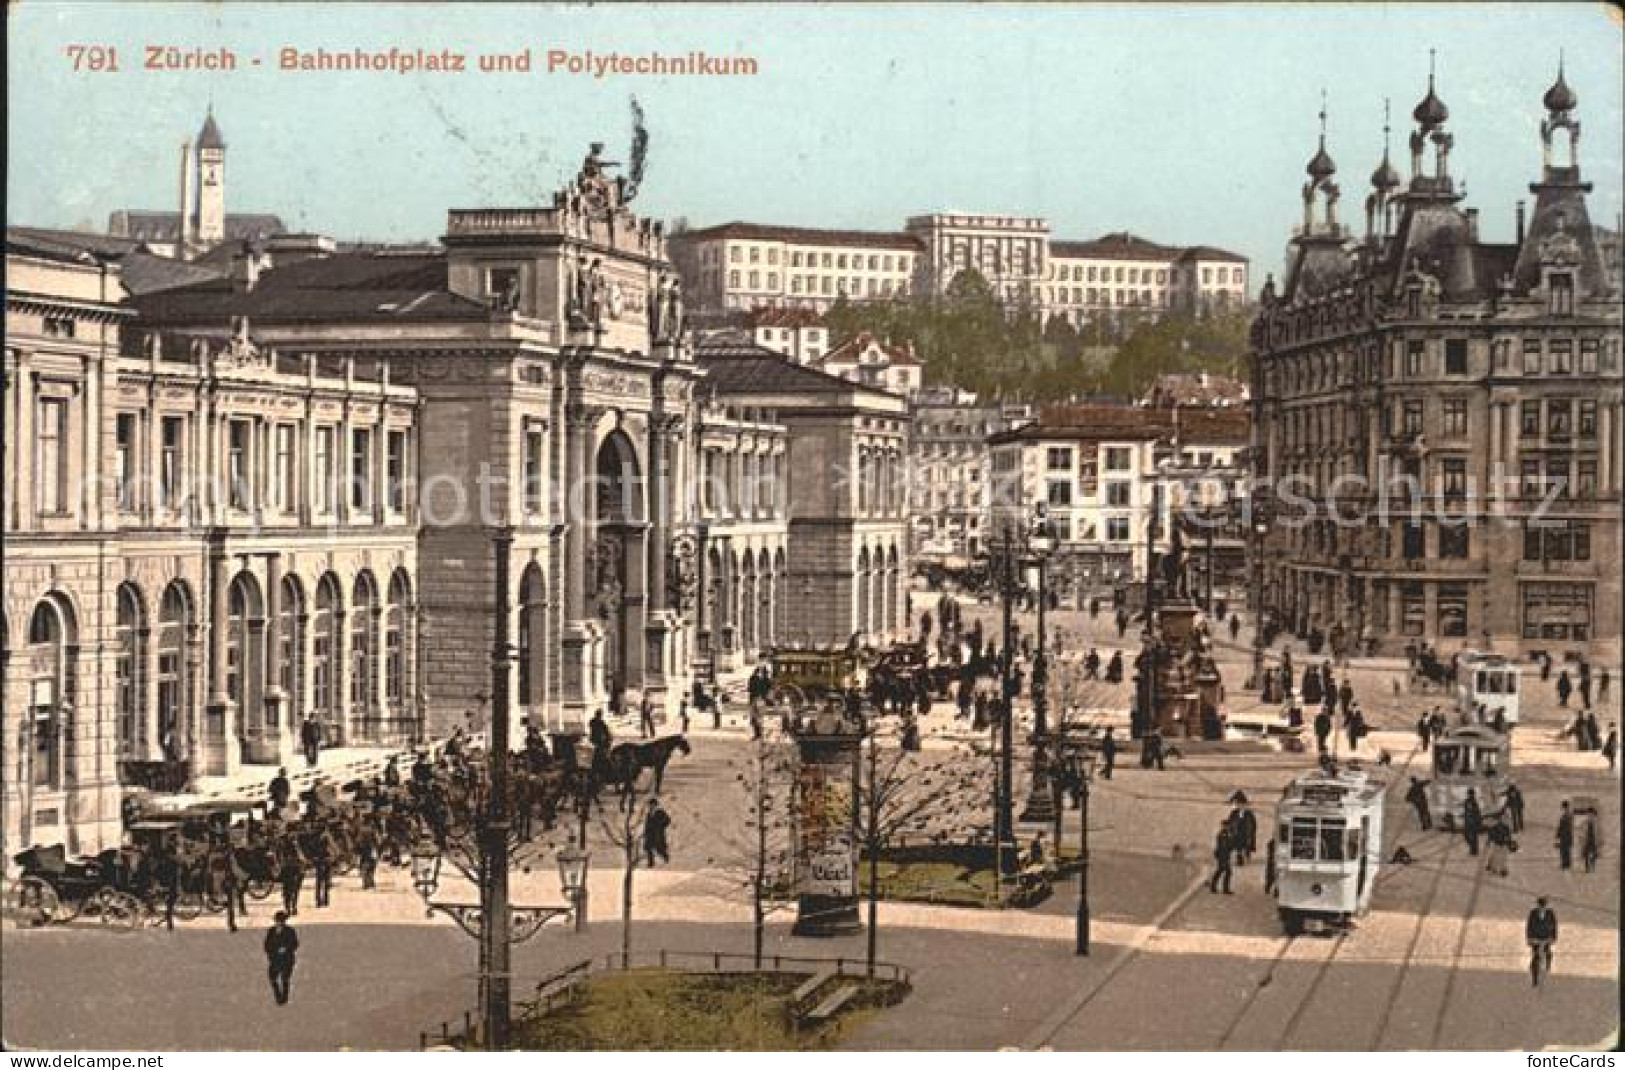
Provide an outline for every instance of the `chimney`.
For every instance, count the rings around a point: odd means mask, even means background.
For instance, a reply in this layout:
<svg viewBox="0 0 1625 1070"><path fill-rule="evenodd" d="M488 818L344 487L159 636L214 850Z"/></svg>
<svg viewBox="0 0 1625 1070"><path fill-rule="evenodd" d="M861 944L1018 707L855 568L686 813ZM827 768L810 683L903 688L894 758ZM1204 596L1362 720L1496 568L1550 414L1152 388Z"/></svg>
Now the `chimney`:
<svg viewBox="0 0 1625 1070"><path fill-rule="evenodd" d="M233 292L242 293L251 291L256 284L260 266L258 256L254 250L246 244L234 252L231 261L229 276Z"/></svg>
<svg viewBox="0 0 1625 1070"><path fill-rule="evenodd" d="M1468 241L1475 243L1479 240L1479 231L1478 224L1480 211L1476 208L1469 208L1465 211Z"/></svg>
<svg viewBox="0 0 1625 1070"><path fill-rule="evenodd" d="M1521 246L1524 240L1525 232L1525 201L1519 200L1516 205L1515 243Z"/></svg>

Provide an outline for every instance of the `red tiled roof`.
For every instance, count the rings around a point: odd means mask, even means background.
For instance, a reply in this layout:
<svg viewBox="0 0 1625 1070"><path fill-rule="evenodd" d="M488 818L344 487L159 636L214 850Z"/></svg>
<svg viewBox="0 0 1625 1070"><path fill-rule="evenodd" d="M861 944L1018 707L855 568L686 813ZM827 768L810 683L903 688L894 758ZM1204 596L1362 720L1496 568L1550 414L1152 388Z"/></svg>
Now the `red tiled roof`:
<svg viewBox="0 0 1625 1070"><path fill-rule="evenodd" d="M907 365L916 365L920 363L911 353L902 348L888 345L868 331L863 331L846 340L829 351L823 358L823 363L857 363L860 353L872 346L879 349L885 356L889 364L898 366Z"/></svg>
<svg viewBox="0 0 1625 1070"><path fill-rule="evenodd" d="M735 221L713 227L687 231L669 236L671 242L724 238L782 241L790 244L875 247L906 250L912 252L923 251L924 245L919 239L906 233L814 228L759 224Z"/></svg>

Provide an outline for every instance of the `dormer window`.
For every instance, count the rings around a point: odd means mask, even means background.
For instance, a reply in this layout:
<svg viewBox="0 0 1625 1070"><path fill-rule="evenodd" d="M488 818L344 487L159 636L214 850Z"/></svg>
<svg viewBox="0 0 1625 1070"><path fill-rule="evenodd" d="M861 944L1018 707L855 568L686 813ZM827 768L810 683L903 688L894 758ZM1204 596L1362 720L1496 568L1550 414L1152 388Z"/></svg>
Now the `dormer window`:
<svg viewBox="0 0 1625 1070"><path fill-rule="evenodd" d="M1572 273L1554 273L1549 276L1549 310L1552 315L1566 316L1574 314L1574 283Z"/></svg>

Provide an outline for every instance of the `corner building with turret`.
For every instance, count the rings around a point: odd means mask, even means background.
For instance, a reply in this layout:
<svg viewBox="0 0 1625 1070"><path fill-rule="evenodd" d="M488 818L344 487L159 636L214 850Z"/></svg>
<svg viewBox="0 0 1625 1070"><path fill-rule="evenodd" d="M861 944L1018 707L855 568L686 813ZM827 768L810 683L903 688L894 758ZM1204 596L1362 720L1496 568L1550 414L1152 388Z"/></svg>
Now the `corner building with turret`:
<svg viewBox="0 0 1625 1070"><path fill-rule="evenodd" d="M1561 70L1543 98L1542 165L1528 218L1519 201L1513 242L1486 241L1451 172L1449 112L1430 75L1426 94L1413 111L1408 183L1385 155L1370 178L1363 237L1355 237L1336 215L1340 191L1324 128L1303 189L1303 223L1293 237L1284 283L1267 280L1252 331L1255 504L1252 580L1261 609L1291 631L1340 634L1382 653L1396 653L1408 642L1429 642L1446 651L1475 646L1509 653L1617 657L1620 647L1621 296L1617 264L1607 264L1588 213L1579 149L1578 99Z"/></svg>

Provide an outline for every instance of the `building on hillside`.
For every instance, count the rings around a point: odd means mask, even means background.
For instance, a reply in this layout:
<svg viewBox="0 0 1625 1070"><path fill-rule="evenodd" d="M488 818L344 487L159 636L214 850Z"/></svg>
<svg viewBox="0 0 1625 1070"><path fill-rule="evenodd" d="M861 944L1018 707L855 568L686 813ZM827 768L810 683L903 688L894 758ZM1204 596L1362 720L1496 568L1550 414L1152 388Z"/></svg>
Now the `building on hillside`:
<svg viewBox="0 0 1625 1070"><path fill-rule="evenodd" d="M1464 208L1450 168L1449 112L1432 83L1413 113L1408 184L1385 158L1372 175L1364 240L1355 240L1336 218L1336 169L1322 137L1304 188L1304 220L1283 287L1266 283L1252 334L1255 472L1264 522L1253 565L1263 606L1289 628L1363 637L1390 653L1410 642L1617 658L1620 646L1621 297L1590 226L1578 152L1577 97L1560 73L1546 94L1540 133L1543 159L1532 219L1508 244L1481 237L1477 209Z"/></svg>
<svg viewBox="0 0 1625 1070"><path fill-rule="evenodd" d="M768 307L754 310L745 317L745 324L755 344L783 355L801 364L817 364L830 349L829 330L817 313L805 308Z"/></svg>
<svg viewBox="0 0 1625 1070"><path fill-rule="evenodd" d="M1120 323L1130 317L1157 318L1171 311L1202 315L1246 306L1248 290L1247 259L1236 254L1209 246L1183 247L1164 246L1123 231L1087 241L1056 241L1051 246L1042 304L1052 314L1064 317L1075 326L1090 323Z"/></svg>
<svg viewBox="0 0 1625 1070"><path fill-rule="evenodd" d="M919 240L909 234L774 226L736 222L708 228L672 235L672 254L701 324L707 316L766 307L804 308L820 313L828 311L838 300L861 301L890 299L911 294L921 249Z"/></svg>
<svg viewBox="0 0 1625 1070"><path fill-rule="evenodd" d="M1042 218L953 212L910 217L903 232L823 230L735 222L672 236L673 256L696 307L696 323L706 326L727 313L764 307L803 308L824 313L838 300L869 301L945 293L958 275L974 269L1009 309L1027 308L1045 321L1060 316L1073 325L1106 324L1117 330L1136 318L1157 318L1172 311L1198 315L1246 307L1249 290L1248 261L1236 254L1209 246L1167 247L1121 231L1088 241L1052 239L1048 222Z"/></svg>
<svg viewBox="0 0 1625 1070"><path fill-rule="evenodd" d="M990 463L988 437L1027 421L1031 414L1027 406L980 403L974 394L946 387L933 387L916 393L912 410L909 483L912 544L917 557L944 560L958 558L967 561L987 551L985 535L988 520Z"/></svg>
<svg viewBox="0 0 1625 1070"><path fill-rule="evenodd" d="M826 373L910 398L923 387L923 365L913 354L911 346L896 346L885 343L869 332L863 331L854 335L827 352L817 364Z"/></svg>
<svg viewBox="0 0 1625 1070"><path fill-rule="evenodd" d="M883 644L906 633L909 625L906 471L909 412L907 401L900 396L799 365L761 347L718 337L701 341L695 357L704 374L706 396L741 411L765 410L787 433L786 500L790 556L783 631L789 642L844 645L856 632L864 642ZM707 545L703 555L702 590L730 567L717 546Z"/></svg>
<svg viewBox="0 0 1625 1070"><path fill-rule="evenodd" d="M905 230L919 240L925 251L919 283L923 292L936 295L945 294L955 278L970 269L976 271L1006 307L1025 306L1039 312L1045 303L1039 283L1044 279L1050 242L1048 222L1040 218L948 212L910 217Z"/></svg>
<svg viewBox="0 0 1625 1070"><path fill-rule="evenodd" d="M225 185L226 143L210 109L196 140L182 144L178 211L120 209L109 215L108 235L138 241L154 254L188 261L227 241L262 241L285 232L279 217L262 213L230 213L226 211Z"/></svg>

